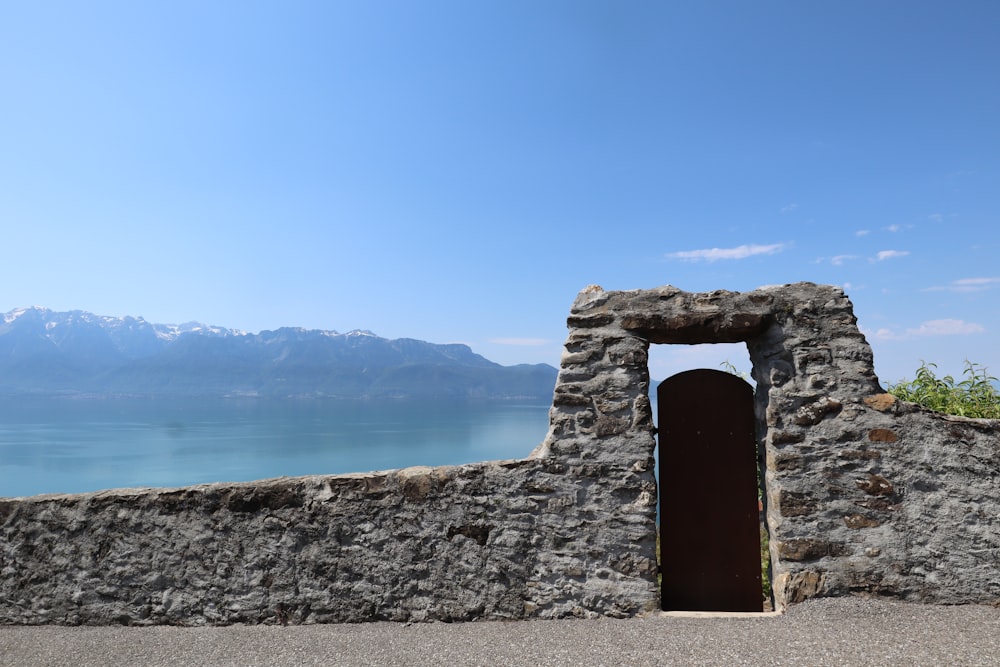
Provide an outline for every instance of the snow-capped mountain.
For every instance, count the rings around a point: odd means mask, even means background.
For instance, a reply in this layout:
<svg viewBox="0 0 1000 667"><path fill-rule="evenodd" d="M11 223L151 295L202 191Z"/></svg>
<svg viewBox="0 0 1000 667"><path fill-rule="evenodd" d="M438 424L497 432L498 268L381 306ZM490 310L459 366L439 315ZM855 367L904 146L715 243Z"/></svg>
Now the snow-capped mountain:
<svg viewBox="0 0 1000 667"><path fill-rule="evenodd" d="M466 345L440 345L412 339L384 339L365 329L344 333L288 327L256 334L193 322L177 325L150 323L140 317L107 317L83 311L59 312L34 306L4 313L0 325L0 393L128 395L217 395L387 397L443 396L492 398L518 396L551 397L557 370L547 365L502 367L476 354Z"/></svg>
<svg viewBox="0 0 1000 667"><path fill-rule="evenodd" d="M141 331L152 330L157 337L170 341L185 333L197 332L212 335L244 335L242 331L207 325L197 322L189 322L178 325L149 323L144 318L128 316L123 317L103 316L80 310L58 312L37 305L27 308L19 308L3 314L3 326L9 326L20 320L22 324L43 322L46 330L52 331L60 327L66 328L71 325L97 326L114 335L127 335Z"/></svg>

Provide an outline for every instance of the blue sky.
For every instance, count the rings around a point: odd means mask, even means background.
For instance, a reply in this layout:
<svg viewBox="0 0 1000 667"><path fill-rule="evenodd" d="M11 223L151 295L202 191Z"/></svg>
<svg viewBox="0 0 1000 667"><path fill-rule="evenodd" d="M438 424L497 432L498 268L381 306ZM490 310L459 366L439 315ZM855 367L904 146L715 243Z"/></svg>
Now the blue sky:
<svg viewBox="0 0 1000 667"><path fill-rule="evenodd" d="M588 283L623 290L671 284L689 291L738 290L803 280L844 286L876 355L876 371L884 382L911 376L922 358L958 374L966 357L1000 374L1000 39L1000 4L992 1L698 2L478 1L278 2L8 2L0 7L0 220L0 312L31 304L176 323L192 320L253 331L289 325L464 343L503 364L559 361L568 307ZM727 359L745 367L746 349L657 347L650 367L654 377Z"/></svg>

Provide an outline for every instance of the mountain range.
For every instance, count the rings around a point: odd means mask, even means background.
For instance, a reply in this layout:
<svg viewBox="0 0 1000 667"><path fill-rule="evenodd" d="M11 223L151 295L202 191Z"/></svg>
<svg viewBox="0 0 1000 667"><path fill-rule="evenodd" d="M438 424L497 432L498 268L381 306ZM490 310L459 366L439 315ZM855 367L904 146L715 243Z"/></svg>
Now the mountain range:
<svg viewBox="0 0 1000 667"><path fill-rule="evenodd" d="M414 339L385 339L363 329L345 333L289 327L255 334L192 322L180 325L153 324L140 317L106 317L83 311L57 312L42 307L16 309L2 315L0 322L0 394L107 396L234 396L362 398L551 398L557 371L549 364L502 366L484 358L462 344L435 344Z"/></svg>

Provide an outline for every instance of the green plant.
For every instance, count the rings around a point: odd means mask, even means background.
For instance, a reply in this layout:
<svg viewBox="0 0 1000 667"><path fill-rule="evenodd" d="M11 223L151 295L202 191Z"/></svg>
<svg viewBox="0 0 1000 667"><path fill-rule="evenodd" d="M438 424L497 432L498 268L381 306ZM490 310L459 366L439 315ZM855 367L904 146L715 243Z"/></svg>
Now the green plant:
<svg viewBox="0 0 1000 667"><path fill-rule="evenodd" d="M746 374L742 372L733 364L727 360L719 364L723 370L728 373L739 377L745 381L749 381L750 379Z"/></svg>
<svg viewBox="0 0 1000 667"><path fill-rule="evenodd" d="M770 576L770 565L769 536L763 522L760 527L760 550L761 560L762 592L765 603L770 603L772 594Z"/></svg>
<svg viewBox="0 0 1000 667"><path fill-rule="evenodd" d="M951 374L939 379L935 373L938 365L922 361L913 381L904 380L889 386L888 391L901 400L912 402L942 413L966 417L1000 419L1000 392L996 388L997 378L989 375L985 366L966 361L962 380L957 381Z"/></svg>

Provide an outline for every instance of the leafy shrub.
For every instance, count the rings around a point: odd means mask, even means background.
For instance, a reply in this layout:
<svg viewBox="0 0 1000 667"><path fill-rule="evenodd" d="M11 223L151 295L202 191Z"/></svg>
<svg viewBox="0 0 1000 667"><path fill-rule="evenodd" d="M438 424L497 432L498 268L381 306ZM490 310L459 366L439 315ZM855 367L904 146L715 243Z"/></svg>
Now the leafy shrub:
<svg viewBox="0 0 1000 667"><path fill-rule="evenodd" d="M769 540L769 535L763 523L760 525L760 545L762 588L763 596L765 604L770 604L771 600L772 592L770 577L770 563Z"/></svg>
<svg viewBox="0 0 1000 667"><path fill-rule="evenodd" d="M888 387L888 391L899 399L919 404L942 413L966 417L1000 419L1000 394L996 386L997 378L990 376L984 366L966 361L962 380L957 381L950 374L939 379L935 374L936 364L922 362L913 381L904 380Z"/></svg>

